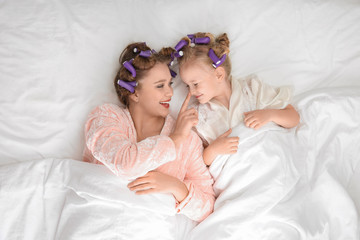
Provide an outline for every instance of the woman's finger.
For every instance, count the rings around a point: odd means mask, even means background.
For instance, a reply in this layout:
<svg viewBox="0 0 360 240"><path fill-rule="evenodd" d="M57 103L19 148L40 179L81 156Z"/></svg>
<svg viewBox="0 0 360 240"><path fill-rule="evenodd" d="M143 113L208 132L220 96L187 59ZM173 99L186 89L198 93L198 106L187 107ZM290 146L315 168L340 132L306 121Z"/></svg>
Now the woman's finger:
<svg viewBox="0 0 360 240"><path fill-rule="evenodd" d="M179 113L181 113L185 111L187 109L191 96L190 92L189 91L180 109Z"/></svg>
<svg viewBox="0 0 360 240"><path fill-rule="evenodd" d="M130 187L128 188L132 191L136 191L148 189L153 188L153 185L150 183L143 183L145 184L141 184L133 186L134 187Z"/></svg>
<svg viewBox="0 0 360 240"><path fill-rule="evenodd" d="M129 183L127 186L130 188L137 185L143 184L149 182L150 182L147 175L142 176L144 177L140 177Z"/></svg>
<svg viewBox="0 0 360 240"><path fill-rule="evenodd" d="M140 195L150 194L159 192L159 190L155 188L151 188L151 189L142 190L135 192L135 194Z"/></svg>

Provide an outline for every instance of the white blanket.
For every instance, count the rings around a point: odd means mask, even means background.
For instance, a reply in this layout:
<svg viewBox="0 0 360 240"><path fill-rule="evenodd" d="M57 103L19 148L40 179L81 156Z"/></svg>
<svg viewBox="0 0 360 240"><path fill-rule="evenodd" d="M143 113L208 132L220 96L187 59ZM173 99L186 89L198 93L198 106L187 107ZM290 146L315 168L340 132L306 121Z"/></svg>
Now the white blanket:
<svg viewBox="0 0 360 240"><path fill-rule="evenodd" d="M0 239L197 239L271 239L298 240L321 239L332 240L359 239L360 177L360 88L349 88L314 92L299 97L296 105L302 117L301 124L297 129L287 130L270 124L257 131L249 129L241 125L233 129L233 135L240 136L239 150L237 154L217 157L210 169L215 179L214 188L218 197L216 201L214 213L198 225L182 216L174 213L175 202L172 196L164 194L137 196L126 187L128 182L112 174L106 167L67 159L47 159L0 166Z"/></svg>
<svg viewBox="0 0 360 240"><path fill-rule="evenodd" d="M360 89L342 91L329 91L305 96L297 105L302 116L302 124L295 130L286 130L270 124L257 131L247 128L243 125L234 128L232 134L240 137L239 149L237 154L219 156L210 168L211 172L215 179L214 188L218 196L215 205L215 212L192 231L189 239L294 239L337 239L359 239L359 221L356 204L359 204L360 197L352 194L355 184L359 189L360 163Z"/></svg>
<svg viewBox="0 0 360 240"><path fill-rule="evenodd" d="M106 167L67 159L46 159L39 161L30 161L18 164L3 165L0 169L0 239L114 239L167 239L171 240L183 239L182 234L186 233L192 226L192 222L181 216L175 214L175 202L172 196L164 194L157 194L138 196L125 187L128 182L112 174Z"/></svg>

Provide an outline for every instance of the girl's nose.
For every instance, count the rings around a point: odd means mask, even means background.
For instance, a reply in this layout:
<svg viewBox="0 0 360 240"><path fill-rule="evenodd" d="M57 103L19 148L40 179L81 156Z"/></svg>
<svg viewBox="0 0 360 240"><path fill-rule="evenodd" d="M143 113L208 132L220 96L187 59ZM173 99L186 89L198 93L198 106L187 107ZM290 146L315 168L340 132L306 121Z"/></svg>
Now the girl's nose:
<svg viewBox="0 0 360 240"><path fill-rule="evenodd" d="M195 95L195 89L193 87L189 87L190 94L193 96Z"/></svg>

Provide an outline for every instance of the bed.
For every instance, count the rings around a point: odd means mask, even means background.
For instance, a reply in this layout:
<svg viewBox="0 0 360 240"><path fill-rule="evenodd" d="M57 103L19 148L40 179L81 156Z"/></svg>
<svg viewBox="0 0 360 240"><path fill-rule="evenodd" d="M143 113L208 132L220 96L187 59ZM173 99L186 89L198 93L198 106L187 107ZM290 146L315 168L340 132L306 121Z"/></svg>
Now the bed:
<svg viewBox="0 0 360 240"><path fill-rule="evenodd" d="M1 0L0 8L0 239L235 239L304 239L360 240L360 5L358 0L288 0L220 1L216 0L182 1L79 0L75 1ZM209 169L215 181L213 186L217 196L214 212L200 224L175 213L173 197L163 194L136 196L126 188L126 181L115 176L103 166L81 162L84 143L84 124L88 114L95 106L105 103L118 103L112 80L117 70L119 54L127 44L134 41L145 41L156 50L164 46L174 46L184 35L200 31L218 34L225 32L229 35L233 78L256 74L265 82L275 86L288 85L294 88L293 104L300 114L301 122L296 128L288 130L269 124L257 131L239 125L231 133L240 137L238 154L219 156ZM186 88L177 75L174 85L174 93L170 109L175 118L186 93Z"/></svg>

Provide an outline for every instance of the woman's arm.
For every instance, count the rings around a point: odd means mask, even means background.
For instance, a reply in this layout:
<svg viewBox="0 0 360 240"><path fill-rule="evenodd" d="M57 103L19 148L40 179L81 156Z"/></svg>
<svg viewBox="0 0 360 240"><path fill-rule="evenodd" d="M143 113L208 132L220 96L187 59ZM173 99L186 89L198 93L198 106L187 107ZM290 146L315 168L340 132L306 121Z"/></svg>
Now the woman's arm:
<svg viewBox="0 0 360 240"><path fill-rule="evenodd" d="M199 137L193 132L183 151L187 153L182 155L185 157L184 161L187 161L185 178L183 182L186 185L189 192L185 199L177 204L177 212L183 214L187 216L191 219L199 222L206 218L213 210L214 203L215 199L215 195L212 186L213 180L208 170L203 161L203 156L202 158L203 150L202 143Z"/></svg>
<svg viewBox="0 0 360 240"><path fill-rule="evenodd" d="M182 181L175 177L156 171L151 171L144 175L145 176L140 177L133 181L128 184L129 189L139 195L155 193L171 193L178 202L183 201L187 196L189 192L187 187Z"/></svg>
<svg viewBox="0 0 360 240"><path fill-rule="evenodd" d="M142 176L148 172L155 169L161 165L175 159L176 155L175 145L169 137L165 136L158 136L150 137L142 141L138 142L131 141L131 138L129 129L131 124L122 110L116 105L107 104L96 108L90 115L85 128L86 145L95 158L106 166L117 175L132 177Z"/></svg>

